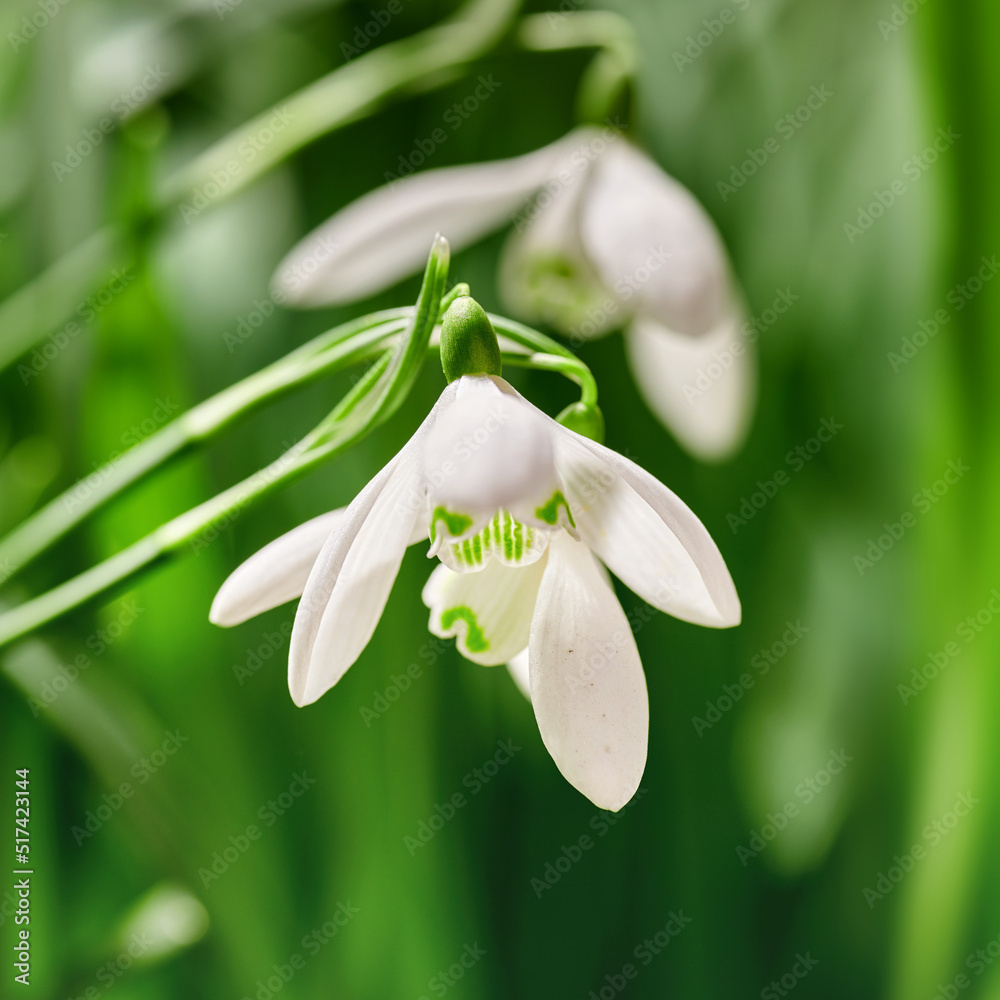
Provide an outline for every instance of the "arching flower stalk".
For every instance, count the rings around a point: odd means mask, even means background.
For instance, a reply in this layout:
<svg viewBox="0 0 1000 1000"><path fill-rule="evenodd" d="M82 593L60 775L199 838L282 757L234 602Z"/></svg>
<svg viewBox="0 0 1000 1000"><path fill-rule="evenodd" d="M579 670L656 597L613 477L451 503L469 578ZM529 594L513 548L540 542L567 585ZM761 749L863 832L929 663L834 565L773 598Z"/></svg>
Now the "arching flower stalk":
<svg viewBox="0 0 1000 1000"><path fill-rule="evenodd" d="M755 396L755 367L751 344L746 340L743 301L716 227L693 195L611 126L579 129L549 146L509 160L425 171L371 192L340 211L295 247L276 272L275 281L292 305L311 306L348 302L383 288L418 270L427 239L440 226L460 248L511 222L513 227L500 263L500 287L510 309L527 321L548 323L576 344L622 327L633 375L648 405L686 448L702 459L723 459L743 443ZM328 248L321 265L315 264L318 245ZM313 264L306 276L303 261Z"/></svg>
<svg viewBox="0 0 1000 1000"><path fill-rule="evenodd" d="M461 655L477 664L495 665L527 659L531 699L543 741L566 779L601 808L619 810L637 790L646 760L648 705L644 676L633 634L604 566L651 606L709 628L739 623L740 603L723 559L702 523L672 492L632 462L543 414L502 379L496 337L484 312L470 299L458 298L445 315L441 343L442 362L449 384L412 438L345 510L318 517L275 541L236 570L219 591L210 614L215 623L229 626L301 594L290 643L288 681L295 704L308 705L334 686L362 652L376 628L407 547L426 540L437 563L423 591L432 633L455 638Z"/></svg>

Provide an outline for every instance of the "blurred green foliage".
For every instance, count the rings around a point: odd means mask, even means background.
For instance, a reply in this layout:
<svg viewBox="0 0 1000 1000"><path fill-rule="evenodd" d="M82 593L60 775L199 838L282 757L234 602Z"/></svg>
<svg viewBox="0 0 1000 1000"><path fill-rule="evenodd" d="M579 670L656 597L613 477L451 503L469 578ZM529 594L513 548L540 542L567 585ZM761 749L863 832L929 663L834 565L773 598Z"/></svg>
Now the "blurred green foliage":
<svg viewBox="0 0 1000 1000"><path fill-rule="evenodd" d="M760 332L760 402L749 444L734 461L708 468L686 457L645 408L630 381L618 336L585 345L581 355L598 375L608 440L667 483L697 512L720 544L744 602L743 627L716 633L653 614L622 588L623 608L635 614L651 702L650 754L642 793L618 816L600 814L559 776L507 671L475 668L428 634L419 592L429 565L411 549L373 643L333 692L303 711L288 698L284 667L293 605L226 632L208 625L210 599L230 569L281 531L350 499L407 438L444 383L430 365L404 408L361 447L233 520L209 546L152 574L104 607L84 609L2 655L3 829L13 829L13 768L32 768L33 996L150 1000L179 996L558 997L629 997L785 996L840 997L1000 997L997 772L998 559L998 286L969 284L1000 246L997 184L1000 11L983 0L964 5L778 0L612 0L636 30L641 58L627 113L630 134L696 193L722 228ZM0 527L5 529L149 432L167 406L185 409L360 310L268 311L268 277L296 238L393 173L485 72L501 86L428 157L434 167L525 153L570 129L589 50L528 54L506 38L466 69L452 68L306 147L235 196L189 218L150 210L165 179L220 137L358 55L431 27L455 8L439 2L385 4L235 0L196 3L10 0L0 16L0 287L7 333L29 310L46 335L0 374ZM11 605L68 578L268 462L317 422L351 382L343 375L284 400L140 486L9 583L1 598ZM203 938L199 908L180 903L175 944L123 966L123 930L152 889L184 886L209 915ZM455 257L450 274L492 309L499 235ZM572 400L570 388L548 374L515 372L511 380L552 414ZM485 784L474 777L502 739L521 749ZM645 947L678 911L691 919L658 954ZM29 303L17 291L82 245ZM413 302L413 280L373 301L381 308ZM943 658L946 664L917 691L911 672ZM782 291L796 301L776 322L765 312ZM933 492L952 462L969 468L953 486ZM977 804L951 827L948 813L963 794ZM810 445L825 418L839 429L820 449ZM816 109L798 113L816 87L831 95ZM12 920L2 907L4 955L10 956ZM939 129L958 136L930 157ZM438 823L456 792L464 804ZM766 497L777 470L790 480Z"/></svg>

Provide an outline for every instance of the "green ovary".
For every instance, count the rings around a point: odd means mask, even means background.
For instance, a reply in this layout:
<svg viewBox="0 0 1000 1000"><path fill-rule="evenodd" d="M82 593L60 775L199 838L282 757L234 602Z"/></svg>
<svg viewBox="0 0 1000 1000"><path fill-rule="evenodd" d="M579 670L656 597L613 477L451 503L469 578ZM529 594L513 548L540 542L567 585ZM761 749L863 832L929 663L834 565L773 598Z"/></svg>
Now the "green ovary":
<svg viewBox="0 0 1000 1000"><path fill-rule="evenodd" d="M469 652L480 653L487 651L490 645L476 619L474 611L465 605L445 610L441 618L442 628L447 629L452 627L456 621L464 621L467 626L467 633L465 639L465 645Z"/></svg>
<svg viewBox="0 0 1000 1000"><path fill-rule="evenodd" d="M575 523L568 503L561 491L557 490L544 505L537 508L535 512L538 517L547 524L554 525L558 522L560 506L564 509L570 526L575 527Z"/></svg>

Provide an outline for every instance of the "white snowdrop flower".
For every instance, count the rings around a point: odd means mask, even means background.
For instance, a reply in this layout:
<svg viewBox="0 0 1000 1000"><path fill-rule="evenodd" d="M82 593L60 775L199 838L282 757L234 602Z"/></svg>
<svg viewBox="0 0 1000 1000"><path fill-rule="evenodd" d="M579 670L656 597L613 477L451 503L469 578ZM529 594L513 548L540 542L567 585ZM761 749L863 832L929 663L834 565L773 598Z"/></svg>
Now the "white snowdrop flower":
<svg viewBox="0 0 1000 1000"><path fill-rule="evenodd" d="M577 343L622 327L633 375L649 406L687 449L702 459L722 459L738 448L747 432L755 398L756 376L752 345L745 339L744 307L722 241L711 219L691 193L613 128L583 128L540 150L508 160L425 171L367 194L338 213L293 249L276 273L276 284L294 305L323 305L347 302L385 287L420 269L427 243L436 230L448 231L453 246L462 247L513 221L500 266L500 288L511 310L528 320L546 322Z"/></svg>
<svg viewBox="0 0 1000 1000"><path fill-rule="evenodd" d="M447 317L441 350L450 382L416 433L346 509L309 522L277 540L238 568L220 590L209 617L218 624L231 625L300 593L289 651L289 686L296 705L313 703L338 681L366 647L380 619L407 546L427 539L437 564L423 591L433 634L454 638L463 657L487 666L527 660L530 695L542 739L566 779L601 808L617 810L634 795L645 767L649 709L644 676L632 631L604 566L651 606L685 620L710 627L728 627L740 622L740 603L724 561L704 526L672 492L628 459L564 427L531 404L499 376L499 352L493 361L477 350L449 355Z"/></svg>

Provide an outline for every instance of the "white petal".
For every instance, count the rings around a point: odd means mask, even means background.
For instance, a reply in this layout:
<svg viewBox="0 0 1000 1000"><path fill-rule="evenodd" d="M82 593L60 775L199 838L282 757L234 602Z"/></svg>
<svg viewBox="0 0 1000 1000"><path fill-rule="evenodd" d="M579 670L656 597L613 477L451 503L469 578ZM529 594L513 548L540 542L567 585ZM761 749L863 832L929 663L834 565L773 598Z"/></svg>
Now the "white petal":
<svg viewBox="0 0 1000 1000"><path fill-rule="evenodd" d="M531 697L530 689L529 656L528 649L525 649L508 661L507 666L509 672L517 687L530 703Z"/></svg>
<svg viewBox="0 0 1000 1000"><path fill-rule="evenodd" d="M414 436L347 508L342 524L324 546L310 574L295 617L289 652L289 687L294 701L300 706L311 703L335 684L366 646L380 618L407 545L419 535L417 524L425 515L426 501L421 459L424 439L441 410L454 398L454 388L449 385Z"/></svg>
<svg viewBox="0 0 1000 1000"><path fill-rule="evenodd" d="M586 156L588 145L584 144L573 152L520 216L505 244L501 259L498 280L501 296L509 310L527 321L548 324L576 342L599 336L623 324L630 315L604 284L588 257L581 240L579 218L596 155ZM581 140L595 136L581 132Z"/></svg>
<svg viewBox="0 0 1000 1000"><path fill-rule="evenodd" d="M504 382L507 391L515 395L547 423L553 435L558 479L565 485L566 495L581 538L597 553L612 572L648 603L677 617L711 627L729 627L740 623L740 601L721 554L702 522L675 494L638 465L608 448L571 431L541 412Z"/></svg>
<svg viewBox="0 0 1000 1000"><path fill-rule="evenodd" d="M633 375L651 409L685 448L700 459L713 461L727 458L741 446L749 429L756 395L756 370L753 348L742 335L742 312L731 315L713 331L700 338L692 338L677 333L646 317L637 317L625 336Z"/></svg>
<svg viewBox="0 0 1000 1000"><path fill-rule="evenodd" d="M708 627L729 627L740 623L740 603L724 560L707 530L689 508L665 486L634 463L603 446L564 429L557 441L557 460L580 536L618 578L649 604L676 617Z"/></svg>
<svg viewBox="0 0 1000 1000"><path fill-rule="evenodd" d="M551 541L548 562L538 596L529 645L531 698L542 739L564 777L600 808L618 811L637 791L645 767L648 729L648 702L644 675L632 631L618 601L587 547L558 531Z"/></svg>
<svg viewBox="0 0 1000 1000"><path fill-rule="evenodd" d="M526 155L499 161L429 170L376 189L347 206L305 238L282 260L272 282L296 305L323 305L348 302L370 295L420 270L436 233L446 235L454 252L505 224L550 175L563 156L564 139Z"/></svg>
<svg viewBox="0 0 1000 1000"><path fill-rule="evenodd" d="M431 610L429 630L441 638L456 637L459 652L470 661L488 666L502 665L525 648L528 642L535 602L545 565L544 559L523 568L512 568L492 559L481 572L457 574L441 564L434 570L423 591L422 600Z"/></svg>
<svg viewBox="0 0 1000 1000"><path fill-rule="evenodd" d="M211 623L227 627L238 624L254 616L301 596L310 572L322 547L342 520L346 509L342 508L313 518L272 541L240 565L225 581L214 599L209 616Z"/></svg>
<svg viewBox="0 0 1000 1000"><path fill-rule="evenodd" d="M607 286L618 290L634 309L652 316L673 330L694 337L714 330L731 311L734 292L726 253L714 223L694 196L643 153L624 141L613 144L597 163L581 215L581 236L589 256Z"/></svg>
<svg viewBox="0 0 1000 1000"><path fill-rule="evenodd" d="M425 475L430 487L432 515L438 528L445 529L446 523L437 519L439 510L458 517L449 533L456 538L478 529L502 507L524 523L541 523L534 509L546 502L558 487L553 457L552 433L546 416L512 390L504 380L485 376L464 376L457 381L456 401L444 409L428 436L425 451Z"/></svg>

